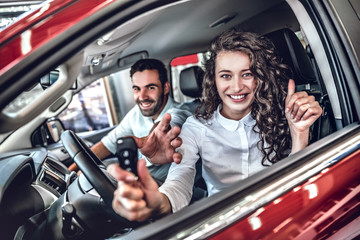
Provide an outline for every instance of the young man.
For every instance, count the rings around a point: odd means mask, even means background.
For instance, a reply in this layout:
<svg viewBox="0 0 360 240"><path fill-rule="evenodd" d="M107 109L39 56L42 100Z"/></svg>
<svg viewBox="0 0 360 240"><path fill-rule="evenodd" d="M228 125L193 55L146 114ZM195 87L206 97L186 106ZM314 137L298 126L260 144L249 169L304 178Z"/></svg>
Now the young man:
<svg viewBox="0 0 360 240"><path fill-rule="evenodd" d="M174 153L174 147L181 145L181 140L176 138L180 131L179 129L191 113L187 111L177 108L178 104L173 101L169 96L170 86L167 76L167 71L164 65L161 61L154 59L143 59L138 61L131 67L130 74L134 97L136 104L127 114L118 126L106 135L101 141L94 145L91 149L100 159L104 159L112 153L115 154L116 150L116 140L120 137L133 136L136 141L139 148L139 159L145 157L147 166L151 174L160 186L165 180L170 164L166 164L171 158L175 163L180 161L180 154ZM151 132L154 127L162 118L160 125ZM169 130L169 125L172 127L178 126ZM171 141L171 145L165 144Z"/></svg>

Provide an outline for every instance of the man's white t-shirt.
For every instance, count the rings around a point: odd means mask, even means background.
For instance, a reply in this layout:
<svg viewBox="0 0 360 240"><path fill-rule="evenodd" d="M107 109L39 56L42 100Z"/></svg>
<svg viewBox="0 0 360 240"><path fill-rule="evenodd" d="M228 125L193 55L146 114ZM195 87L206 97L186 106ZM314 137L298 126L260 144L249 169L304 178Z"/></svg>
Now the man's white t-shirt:
<svg viewBox="0 0 360 240"><path fill-rule="evenodd" d="M158 117L155 121L150 117L143 116L137 105L132 108L126 115L121 122L121 123L105 136L103 137L101 141L110 152L114 154L116 153L116 140L121 137L129 136L130 135L138 137L143 137L147 136L155 123L161 120L161 119L165 113L171 113L171 126L177 126L181 127L185 121L191 114L190 112L178 108L179 104L174 102L169 96L166 104L164 108ZM162 182L165 180L167 173L170 164L155 166L142 155L139 150L139 158L145 158L147 167L154 178L158 181Z"/></svg>

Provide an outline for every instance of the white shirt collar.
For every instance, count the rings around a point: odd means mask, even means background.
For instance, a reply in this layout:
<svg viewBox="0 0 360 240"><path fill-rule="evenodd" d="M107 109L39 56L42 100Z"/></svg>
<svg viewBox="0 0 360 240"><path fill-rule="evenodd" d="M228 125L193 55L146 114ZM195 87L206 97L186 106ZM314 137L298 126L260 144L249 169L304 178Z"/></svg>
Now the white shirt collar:
<svg viewBox="0 0 360 240"><path fill-rule="evenodd" d="M220 112L222 108L222 104L220 104L217 109L214 117L217 118L218 122L226 129L230 131L234 131L238 129L241 125L252 126L256 125L255 124L255 120L251 117L251 112L250 112L244 117L240 120L235 120L229 119L223 116Z"/></svg>

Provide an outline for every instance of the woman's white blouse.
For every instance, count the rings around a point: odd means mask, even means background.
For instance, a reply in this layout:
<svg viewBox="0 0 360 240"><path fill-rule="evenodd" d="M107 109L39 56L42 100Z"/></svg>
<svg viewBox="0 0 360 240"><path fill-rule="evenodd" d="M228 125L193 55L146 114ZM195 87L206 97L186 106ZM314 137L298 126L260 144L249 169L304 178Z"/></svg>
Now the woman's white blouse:
<svg viewBox="0 0 360 240"><path fill-rule="evenodd" d="M258 134L253 131L255 120L251 117L250 113L242 119L238 121L228 119L222 116L219 111L220 105L211 119L205 122L199 121L193 116L188 118L184 124L180 136L183 142L182 146L178 149L183 155L182 162L178 164L173 163L170 168L165 183L160 187L160 191L168 197L174 212L189 204L191 198L195 172L195 164L201 156L202 162L202 175L206 183L209 196L226 188L236 183L265 168L261 163L263 155L257 146L260 139Z"/></svg>

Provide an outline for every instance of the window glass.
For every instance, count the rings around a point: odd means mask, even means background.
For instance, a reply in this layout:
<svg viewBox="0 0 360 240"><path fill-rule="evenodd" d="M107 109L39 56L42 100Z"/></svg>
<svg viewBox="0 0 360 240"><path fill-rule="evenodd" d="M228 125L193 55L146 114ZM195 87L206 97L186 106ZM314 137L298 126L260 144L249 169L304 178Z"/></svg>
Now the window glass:
<svg viewBox="0 0 360 240"><path fill-rule="evenodd" d="M77 94L73 96L73 98L67 109L66 109L59 115L59 119L61 120L64 125L65 129L69 129L75 132L80 132L96 130L102 129L110 126L110 119L108 115L108 105L104 86L103 79L99 79L88 86L82 90Z"/></svg>
<svg viewBox="0 0 360 240"><path fill-rule="evenodd" d="M126 69L112 74L96 81L80 91L78 94L74 95L72 100L68 107L58 116L64 125L65 129L73 130L76 133L101 129L113 126L118 124L131 108L135 105L132 92L132 85L129 73L130 69Z"/></svg>
<svg viewBox="0 0 360 240"><path fill-rule="evenodd" d="M134 99L132 87L132 82L130 76L130 68L125 69L110 75L104 78L105 80L105 84L107 91L108 98L114 125L120 123L122 119L135 104Z"/></svg>

